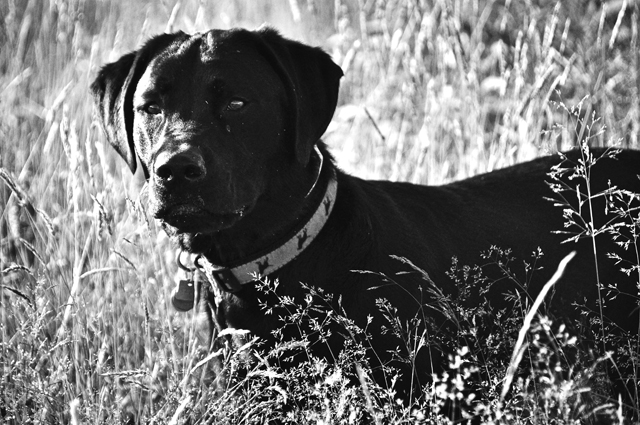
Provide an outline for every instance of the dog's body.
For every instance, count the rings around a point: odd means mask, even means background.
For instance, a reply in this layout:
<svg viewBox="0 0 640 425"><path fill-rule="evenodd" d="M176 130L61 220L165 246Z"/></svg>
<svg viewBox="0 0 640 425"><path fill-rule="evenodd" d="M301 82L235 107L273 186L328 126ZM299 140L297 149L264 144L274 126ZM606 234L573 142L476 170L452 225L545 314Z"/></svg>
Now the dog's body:
<svg viewBox="0 0 640 425"><path fill-rule="evenodd" d="M151 188L149 209L188 252L201 253L211 264L232 267L276 249L293 229L299 229L323 201L329 182L337 181L335 204L322 229L295 258L267 275L279 281L278 295L290 296L302 303L305 292L300 281L330 293L349 317L372 334L371 343L380 361L387 364L399 343L394 335L380 331L385 324L376 306L376 299L386 298L404 320L414 317L421 306L432 302L423 276L408 265L391 256L404 257L423 270L444 294L456 293L454 281L446 275L455 256L461 264L479 264L481 252L493 245L510 250L518 260L529 260L539 246L545 254L536 265L528 292L534 298L564 256L573 250L579 251L548 301L549 310L561 316L577 316L571 303L584 301L596 310L597 289L591 240L561 244L566 237L551 232L564 229L562 210L543 198L554 196L547 183L550 167L561 162L560 156L551 156L440 187L431 187L381 181L365 181L338 170L320 139L334 113L342 71L322 51L283 38L271 29L253 32L243 30L215 31L200 35L166 34L152 39L144 47L103 68L93 87L108 139L135 172L137 162L143 166ZM277 315L266 315L258 300L263 298L251 281L234 292L222 291L214 302L216 327L246 329L270 342L272 331L279 326ZM640 194L640 152L622 150L615 159L603 159L592 169L593 193L606 189L608 183ZM608 303L605 315L630 332L639 325L635 299L621 296ZM620 290L636 295L635 278L623 275L604 255L613 249L611 242L600 248L600 278L603 283L617 283ZM329 345L317 344L317 353L329 358L340 343L331 339ZM488 294L501 306L501 293L512 283L505 280ZM595 204L596 227L605 223L603 199ZM446 320L428 308L423 311L441 323ZM426 377L432 372L428 363L417 366ZM569 153L569 159L577 163L580 152ZM391 277L395 283L387 282L377 273ZM373 316L373 322L367 326L367 316Z"/></svg>

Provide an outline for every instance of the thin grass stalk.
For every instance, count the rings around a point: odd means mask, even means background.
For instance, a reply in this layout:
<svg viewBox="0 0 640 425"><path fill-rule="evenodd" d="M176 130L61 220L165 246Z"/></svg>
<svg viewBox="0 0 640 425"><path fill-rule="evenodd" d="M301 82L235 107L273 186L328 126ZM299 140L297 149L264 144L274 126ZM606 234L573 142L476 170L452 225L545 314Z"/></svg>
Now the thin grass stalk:
<svg viewBox="0 0 640 425"><path fill-rule="evenodd" d="M602 338L602 347L603 353L606 353L605 334L602 289L602 285L600 275L600 269L598 263L598 247L596 241L597 230L594 223L593 196L591 188L591 158L588 157L589 154L588 149L586 142L581 142L581 146L580 150L583 163L585 167L585 183L587 194L587 199L586 199L589 210L589 216L591 221L588 223L589 227L589 235L592 245L592 251L594 255L594 263L598 297L598 302L601 334Z"/></svg>
<svg viewBox="0 0 640 425"><path fill-rule="evenodd" d="M535 300L525 317L512 353L511 360L508 367L500 397L500 402L504 404L505 398L509 391L519 364L522 358L525 346L524 341L531 326L532 321L539 308L547 294L562 276L568 264L575 256L577 252L573 251L561 260L555 273L542 289Z"/></svg>

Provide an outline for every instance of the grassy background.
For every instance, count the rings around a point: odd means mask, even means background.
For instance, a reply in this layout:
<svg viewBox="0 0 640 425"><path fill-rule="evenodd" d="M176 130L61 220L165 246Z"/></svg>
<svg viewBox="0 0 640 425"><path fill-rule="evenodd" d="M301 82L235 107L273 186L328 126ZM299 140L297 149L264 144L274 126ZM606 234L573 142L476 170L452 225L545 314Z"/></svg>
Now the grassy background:
<svg viewBox="0 0 640 425"><path fill-rule="evenodd" d="M175 314L168 301L175 271L174 251L162 233L141 214L135 203L143 182L140 175L130 176L123 162L108 148L95 120L88 87L99 66L135 48L148 37L166 30L202 31L212 27L257 26L265 22L277 27L286 35L325 48L345 71L338 110L325 138L343 168L360 176L438 184L515 163L552 151L569 148L591 133L590 144L638 147L640 135L640 52L638 44L640 1L601 1L367 0L187 1L123 0L0 0L0 197L1 275L0 417L12 424L70 421L74 410L86 423L119 423L121 414L141 415L163 424L176 413L176 406L195 404L187 379L198 353L189 335L189 316Z"/></svg>

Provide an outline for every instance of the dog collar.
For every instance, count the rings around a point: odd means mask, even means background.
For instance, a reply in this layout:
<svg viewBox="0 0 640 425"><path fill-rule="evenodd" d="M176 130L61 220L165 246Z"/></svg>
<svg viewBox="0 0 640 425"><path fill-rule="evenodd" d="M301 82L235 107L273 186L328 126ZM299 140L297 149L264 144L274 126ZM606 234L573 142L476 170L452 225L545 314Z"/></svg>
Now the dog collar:
<svg viewBox="0 0 640 425"><path fill-rule="evenodd" d="M211 283L215 282L220 289L232 293L240 290L244 284L254 281L262 276L266 276L278 270L295 259L314 240L326 223L334 207L337 191L337 180L334 175L328 183L323 199L310 219L289 239L281 246L266 254L235 267L226 267L213 264L205 256L199 255L194 262L197 268L202 271Z"/></svg>

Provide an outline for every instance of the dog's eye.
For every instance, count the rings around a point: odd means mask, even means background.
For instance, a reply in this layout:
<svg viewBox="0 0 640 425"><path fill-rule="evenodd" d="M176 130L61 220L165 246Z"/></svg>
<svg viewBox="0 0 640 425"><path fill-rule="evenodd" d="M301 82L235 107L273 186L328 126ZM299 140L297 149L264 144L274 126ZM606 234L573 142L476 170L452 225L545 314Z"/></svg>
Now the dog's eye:
<svg viewBox="0 0 640 425"><path fill-rule="evenodd" d="M160 107L157 103L153 102L147 104L142 108L145 113L152 115L156 115L161 113L162 111Z"/></svg>
<svg viewBox="0 0 640 425"><path fill-rule="evenodd" d="M239 110L245 106L245 102L241 100L236 99L231 101L230 101L226 108L226 109L231 111L235 111Z"/></svg>

